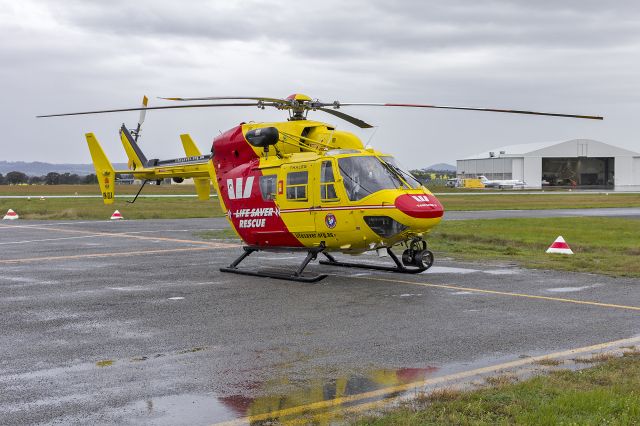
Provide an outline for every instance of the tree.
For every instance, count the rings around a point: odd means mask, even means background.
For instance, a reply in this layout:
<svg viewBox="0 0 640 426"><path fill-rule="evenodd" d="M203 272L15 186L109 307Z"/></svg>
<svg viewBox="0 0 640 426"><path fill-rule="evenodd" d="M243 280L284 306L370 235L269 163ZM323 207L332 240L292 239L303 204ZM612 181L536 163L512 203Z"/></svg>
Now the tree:
<svg viewBox="0 0 640 426"><path fill-rule="evenodd" d="M46 185L56 185L60 183L60 174L55 172L50 172L44 177L44 181Z"/></svg>
<svg viewBox="0 0 640 426"><path fill-rule="evenodd" d="M16 171L12 171L12 172L7 173L7 174L5 179L8 184L16 185L15 184L27 183L28 181L28 176L24 173Z"/></svg>
<svg viewBox="0 0 640 426"><path fill-rule="evenodd" d="M68 172L64 173L59 176L59 184L76 184L80 183L80 177L76 174L72 174Z"/></svg>
<svg viewBox="0 0 640 426"><path fill-rule="evenodd" d="M28 184L39 184L43 182L44 177L40 176L31 176L30 175Z"/></svg>
<svg viewBox="0 0 640 426"><path fill-rule="evenodd" d="M5 180L4 176L0 173L0 185L4 185L5 184Z"/></svg>
<svg viewBox="0 0 640 426"><path fill-rule="evenodd" d="M98 183L97 176L94 174L90 174L83 177L85 178L82 179L82 183L87 184L96 184Z"/></svg>

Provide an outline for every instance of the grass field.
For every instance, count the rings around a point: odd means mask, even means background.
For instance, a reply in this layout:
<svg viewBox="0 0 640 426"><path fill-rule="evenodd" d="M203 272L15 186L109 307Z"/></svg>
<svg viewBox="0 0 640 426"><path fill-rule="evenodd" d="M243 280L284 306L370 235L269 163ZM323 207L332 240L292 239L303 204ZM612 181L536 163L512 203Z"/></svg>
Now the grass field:
<svg viewBox="0 0 640 426"><path fill-rule="evenodd" d="M547 269L601 273L614 276L640 277L640 219L583 217L579 218L503 219L455 221L444 221L432 232L428 239L432 250L440 256L451 256L455 258L476 261L492 260L514 262L525 267ZM546 250L559 234L563 236L575 254L571 255L555 255L545 254Z"/></svg>
<svg viewBox="0 0 640 426"><path fill-rule="evenodd" d="M640 194L611 193L607 194L569 192L557 193L546 193L540 192L533 194L499 193L468 194L439 194L438 198L446 210L454 211L467 210L515 210L538 209L559 209L613 207L640 207Z"/></svg>
<svg viewBox="0 0 640 426"><path fill-rule="evenodd" d="M534 425L632 425L640 423L640 352L630 350L621 358L614 358L594 367L578 371L557 371L544 376L535 377L515 384L508 377L501 381L499 377L489 381L490 388L467 392L445 391L423 396L381 416L362 418L352 423L359 425L425 425L429 424L456 425L480 425L511 424Z"/></svg>
<svg viewBox="0 0 640 426"><path fill-rule="evenodd" d="M100 187L96 184L94 185L0 185L0 196L9 196L13 195L18 196L63 195L101 195ZM194 185L157 185L146 184L142 194L185 194L196 195ZM135 194L139 189L139 185L116 185L116 195ZM216 192L212 190L212 193Z"/></svg>
<svg viewBox="0 0 640 426"><path fill-rule="evenodd" d="M607 207L640 207L640 194L630 194L618 193L602 194L566 192L561 194L541 192L534 194L500 193L485 193L481 195L452 193L438 195L446 210L453 211L468 210L527 209L584 208ZM50 203L44 211L40 205L37 209L32 203L26 205L27 200L0 198L0 213L11 207L25 218L36 219L76 218L81 219L103 218L106 210L99 198L79 199L68 198L57 201L47 200L42 203ZM174 199L139 199L128 218L169 218L176 217L174 208L177 204L185 206L179 217L208 217L220 214L218 201L214 198L208 202L200 202L192 197L186 197L178 202ZM31 203L41 195L100 195L97 185L61 185L45 186L41 185L19 186L10 186L2 185L0 189L0 197L15 195L32 196ZM192 185L148 185L142 192L146 195L195 195L195 190ZM116 195L134 195L139 186L130 185L117 185ZM125 203L123 198L117 198L115 202L129 210L132 206ZM137 207L139 203L151 209L146 213ZM189 216L188 211L193 211L195 216Z"/></svg>
<svg viewBox="0 0 640 426"><path fill-rule="evenodd" d="M196 198L140 198L133 204L126 203L126 199L118 198L110 205L104 205L102 199L94 198L63 199L53 198L48 198L42 201L37 198L29 199L0 199L0 212L4 213L10 208L17 212L21 219L56 220L73 220L77 219L90 220L108 219L117 208L123 215L125 219L156 219L179 218L196 218L222 216L222 212L217 198L213 198L207 201L200 201Z"/></svg>

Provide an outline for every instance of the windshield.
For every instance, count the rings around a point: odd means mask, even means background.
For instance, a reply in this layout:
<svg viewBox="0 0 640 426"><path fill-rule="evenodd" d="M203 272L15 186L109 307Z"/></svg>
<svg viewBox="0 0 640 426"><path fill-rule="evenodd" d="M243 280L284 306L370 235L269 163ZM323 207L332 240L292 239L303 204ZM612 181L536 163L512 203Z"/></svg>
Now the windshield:
<svg viewBox="0 0 640 426"><path fill-rule="evenodd" d="M414 176L403 167L397 161L394 157L390 156L381 157L383 161L391 167L397 173L401 175L401 176L411 188L417 189L421 187L422 185Z"/></svg>
<svg viewBox="0 0 640 426"><path fill-rule="evenodd" d="M385 189L393 189L402 188L403 182L377 158L373 156L353 156L338 159L338 165L343 178L344 185L348 196L351 201L356 201L376 192Z"/></svg>

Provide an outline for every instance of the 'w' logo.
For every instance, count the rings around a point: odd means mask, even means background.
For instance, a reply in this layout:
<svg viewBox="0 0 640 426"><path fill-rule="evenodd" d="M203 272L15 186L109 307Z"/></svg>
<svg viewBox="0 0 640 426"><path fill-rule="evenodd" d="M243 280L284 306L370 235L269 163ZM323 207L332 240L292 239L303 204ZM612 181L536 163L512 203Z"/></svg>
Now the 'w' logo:
<svg viewBox="0 0 640 426"><path fill-rule="evenodd" d="M246 183L243 191L243 178L239 177L235 179L235 189L234 186L234 179L227 179L227 183L228 195L229 199L243 199L250 198L253 186L254 176L247 177Z"/></svg>
<svg viewBox="0 0 640 426"><path fill-rule="evenodd" d="M429 200L428 196L424 195L413 195L412 198L418 202L429 202Z"/></svg>

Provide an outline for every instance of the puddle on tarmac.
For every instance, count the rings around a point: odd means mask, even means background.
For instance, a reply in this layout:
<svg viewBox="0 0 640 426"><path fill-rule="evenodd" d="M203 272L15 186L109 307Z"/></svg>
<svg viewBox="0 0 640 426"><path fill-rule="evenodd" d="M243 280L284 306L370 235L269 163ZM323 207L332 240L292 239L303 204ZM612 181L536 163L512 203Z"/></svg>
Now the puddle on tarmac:
<svg viewBox="0 0 640 426"><path fill-rule="evenodd" d="M494 275L509 275L521 273L518 269L496 269L484 270L468 268L451 267L441 266L433 266L423 273L445 273L462 274L479 273L484 273Z"/></svg>
<svg viewBox="0 0 640 426"><path fill-rule="evenodd" d="M549 288L544 291L556 293L575 292L578 292L587 289L595 287L593 286L581 286L577 287L569 287Z"/></svg>
<svg viewBox="0 0 640 426"><path fill-rule="evenodd" d="M287 419L280 418L278 412L291 408L327 401L400 385L421 382L439 371L435 366L425 368L409 368L373 370L365 374L339 378L327 381L318 380L302 385L294 383L287 379L276 380L252 385L262 396L253 397L242 395L221 396L209 395L187 394L163 396L137 401L124 410L134 415L133 421L151 422L156 425L188 424L206 424L245 417L266 415L262 421ZM296 410L295 417L299 418L305 412ZM399 396L403 392L397 392L392 395ZM313 410L314 415L318 413L318 408ZM335 404L327 408L336 409ZM345 403L341 406L347 406L351 404Z"/></svg>
<svg viewBox="0 0 640 426"><path fill-rule="evenodd" d="M482 271L482 272L493 275L508 275L519 274L520 272L519 270L515 269L496 269L492 270L486 270Z"/></svg>
<svg viewBox="0 0 640 426"><path fill-rule="evenodd" d="M138 401L124 409L129 413L133 411L134 418L128 417L130 421L145 423L151 423L155 425L196 424L209 424L219 421L231 420L239 417L232 408L228 406L214 396L191 394L182 394L157 397Z"/></svg>
<svg viewBox="0 0 640 426"><path fill-rule="evenodd" d="M437 266L433 266L423 273L448 273L465 274L481 272L480 270L474 269L463 268L451 267Z"/></svg>

